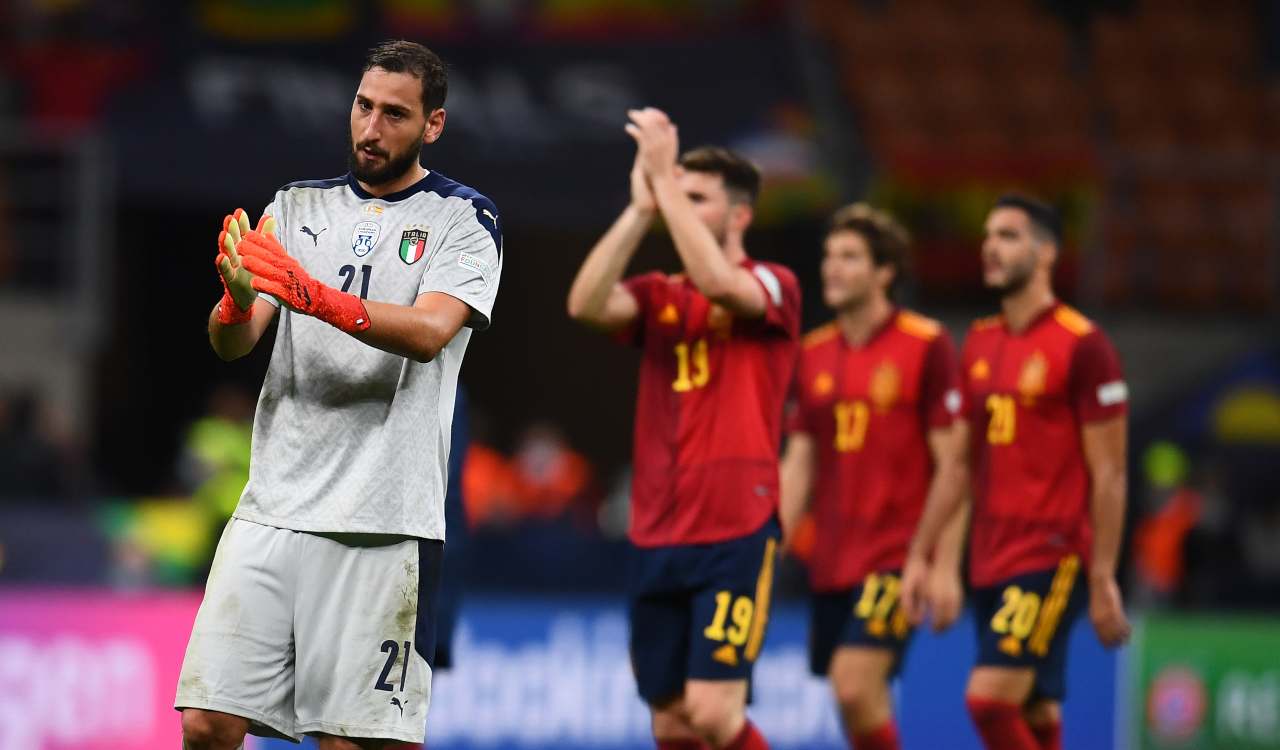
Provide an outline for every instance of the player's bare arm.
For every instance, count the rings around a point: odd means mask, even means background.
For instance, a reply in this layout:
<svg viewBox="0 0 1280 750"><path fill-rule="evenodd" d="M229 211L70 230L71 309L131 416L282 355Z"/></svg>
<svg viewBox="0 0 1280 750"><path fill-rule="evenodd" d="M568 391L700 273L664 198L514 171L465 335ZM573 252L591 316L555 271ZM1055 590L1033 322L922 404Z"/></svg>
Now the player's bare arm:
<svg viewBox="0 0 1280 750"><path fill-rule="evenodd" d="M927 438L935 467L923 513L907 555L902 580L902 597L909 620L920 625L935 586L945 594L951 574L958 581L961 550L968 521L968 472L967 467L968 423L961 419L950 426L930 430ZM945 627L958 616L959 602L955 606L956 611L948 622L949 606L945 596L939 600L943 624L939 625L939 613L935 613L934 627ZM931 550L934 557L934 566L944 579L934 580L929 560Z"/></svg>
<svg viewBox="0 0 1280 750"><path fill-rule="evenodd" d="M815 442L811 435L801 432L794 432L788 437L780 466L780 519L783 535L783 549L790 548L795 532L809 505L817 467L817 452Z"/></svg>
<svg viewBox="0 0 1280 750"><path fill-rule="evenodd" d="M276 307L262 300L256 300L253 304L253 315L250 320L239 324L225 325L219 322L217 306L209 313L208 330L211 347L222 361L233 361L250 353L270 325L276 313Z"/></svg>
<svg viewBox="0 0 1280 750"><path fill-rule="evenodd" d="M1127 435L1127 419L1122 416L1084 425L1081 431L1082 445L1091 481L1090 510L1094 533L1089 580L1090 597L1089 608L1090 618L1100 640L1107 646L1116 646L1128 639L1131 628L1124 612L1123 603L1115 576L1123 532L1127 478L1125 462Z"/></svg>
<svg viewBox="0 0 1280 750"><path fill-rule="evenodd" d="M749 271L730 262L710 229L697 215L693 201L706 199L699 194L688 195L678 181L679 171L676 162L679 144L676 127L663 112L652 108L629 111L630 122L626 127L627 131L637 142L640 160L652 186L658 209L662 214L679 255L692 283L709 299L742 317L755 318L765 315L767 302L764 290Z"/></svg>
<svg viewBox="0 0 1280 750"><path fill-rule="evenodd" d="M630 173L631 201L611 227L594 246L576 275L568 296L567 308L570 318L602 331L611 332L628 326L638 315L639 307L634 297L620 282L627 266L652 223L656 210L655 200L637 156Z"/></svg>
<svg viewBox="0 0 1280 750"><path fill-rule="evenodd" d="M218 239L218 252L215 263L224 286L224 296L214 307L209 316L208 329L211 346L222 360L229 361L245 356L253 349L274 318L276 310L274 306L260 299L252 287L251 274L243 267L237 248L244 234L249 231L249 220L242 208L224 218L223 227ZM270 216L262 216L258 229L266 233L274 233L275 222Z"/></svg>
<svg viewBox="0 0 1280 750"><path fill-rule="evenodd" d="M459 299L440 292L429 292L418 296L413 307L373 301L365 301L370 323L368 328L351 335L364 343L387 352L404 356L418 362L430 362L447 345L466 323L471 314L471 308Z"/></svg>
<svg viewBox="0 0 1280 750"><path fill-rule="evenodd" d="M962 501L946 525L935 548L927 580L924 598L928 608L931 625L936 632L942 631L956 622L963 608L964 590L962 575L962 561L969 520L969 504Z"/></svg>

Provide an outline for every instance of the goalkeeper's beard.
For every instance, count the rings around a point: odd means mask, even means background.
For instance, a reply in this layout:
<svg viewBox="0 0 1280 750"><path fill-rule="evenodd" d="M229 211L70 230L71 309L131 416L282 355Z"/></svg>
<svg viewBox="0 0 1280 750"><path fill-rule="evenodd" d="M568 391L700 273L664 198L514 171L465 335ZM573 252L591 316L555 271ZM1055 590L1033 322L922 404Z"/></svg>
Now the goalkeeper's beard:
<svg viewBox="0 0 1280 750"><path fill-rule="evenodd" d="M402 177L411 169L419 164L422 142L420 136L405 152L393 155L379 148L375 152L385 160L381 166L376 167L360 164L360 150L365 144L352 143L349 152L349 168L355 178L366 185L375 186L385 185Z"/></svg>

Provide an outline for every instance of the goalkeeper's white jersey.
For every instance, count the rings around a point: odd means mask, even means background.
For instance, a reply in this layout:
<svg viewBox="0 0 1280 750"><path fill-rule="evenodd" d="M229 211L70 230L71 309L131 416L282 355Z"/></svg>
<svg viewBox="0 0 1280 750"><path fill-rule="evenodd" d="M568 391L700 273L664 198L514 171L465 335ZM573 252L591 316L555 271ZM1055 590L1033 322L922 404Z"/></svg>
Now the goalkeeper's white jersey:
<svg viewBox="0 0 1280 750"><path fill-rule="evenodd" d="M502 269L502 242L496 206L477 191L431 172L424 179L404 191L378 198L368 195L350 175L329 180L293 183L281 189L264 212L276 217L279 242L317 281L371 300L410 306L421 293L442 292L464 301L472 310L471 320L431 363L421 363L376 349L316 319L281 308L272 356L256 410L249 478L234 516L253 522L300 531L400 534L439 540L445 539L444 502L454 401L461 363L472 332L488 327Z"/></svg>

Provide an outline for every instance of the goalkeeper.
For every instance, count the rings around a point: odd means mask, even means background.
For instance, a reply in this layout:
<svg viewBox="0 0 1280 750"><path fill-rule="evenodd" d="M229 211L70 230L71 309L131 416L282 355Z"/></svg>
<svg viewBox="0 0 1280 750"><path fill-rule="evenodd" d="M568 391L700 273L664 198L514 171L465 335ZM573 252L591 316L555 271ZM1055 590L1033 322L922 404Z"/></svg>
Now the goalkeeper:
<svg viewBox="0 0 1280 750"><path fill-rule="evenodd" d="M277 192L254 229L242 209L224 219L215 261L225 289L207 324L212 348L224 361L249 353L274 319L277 323L274 346L255 415L248 482L221 538L183 663L174 707L181 709L184 749L234 750L248 733L293 739L315 735L322 750L343 750L422 742L430 697L436 604L445 534L444 503L456 382L472 330L487 328L503 265L497 209L484 195L420 166L420 151L440 138L445 124L446 67L434 53L415 43L395 41L371 49L350 111L350 173L340 178L289 184Z"/></svg>

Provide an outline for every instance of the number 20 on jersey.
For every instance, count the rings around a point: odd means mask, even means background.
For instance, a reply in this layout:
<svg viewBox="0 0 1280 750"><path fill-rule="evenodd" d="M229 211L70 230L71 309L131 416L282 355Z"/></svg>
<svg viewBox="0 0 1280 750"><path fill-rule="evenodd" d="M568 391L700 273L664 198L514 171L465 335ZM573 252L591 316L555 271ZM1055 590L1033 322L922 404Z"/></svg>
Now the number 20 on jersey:
<svg viewBox="0 0 1280 750"><path fill-rule="evenodd" d="M1002 394L990 394L986 402L986 408L989 413L989 418L987 434L988 442L992 445L1008 445L1013 443L1016 435L1016 402L1013 396Z"/></svg>

